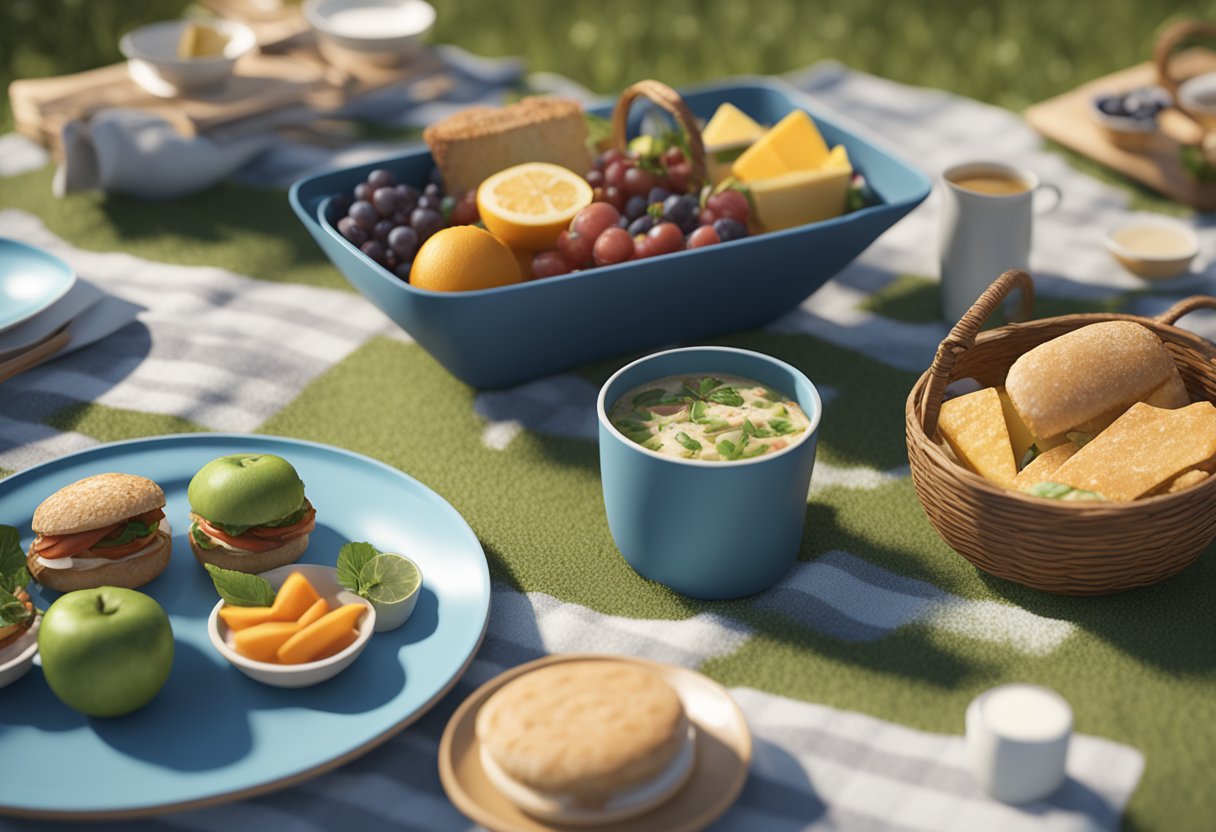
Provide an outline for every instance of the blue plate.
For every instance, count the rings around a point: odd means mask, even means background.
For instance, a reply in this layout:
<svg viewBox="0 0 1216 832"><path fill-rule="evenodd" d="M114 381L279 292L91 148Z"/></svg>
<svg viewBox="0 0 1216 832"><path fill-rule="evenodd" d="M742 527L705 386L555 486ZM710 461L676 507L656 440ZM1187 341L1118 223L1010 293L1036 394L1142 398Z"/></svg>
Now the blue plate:
<svg viewBox="0 0 1216 832"><path fill-rule="evenodd" d="M27 320L52 305L66 294L76 281L76 274L64 261L46 251L12 239L0 237L0 333Z"/></svg>
<svg viewBox="0 0 1216 832"><path fill-rule="evenodd" d="M26 470L0 482L0 522L19 527L26 547L32 540L29 522L35 506L58 488L86 476L115 470L154 478L167 494L166 514L173 527L173 555L168 570L144 588L170 615L176 642L176 656L167 686L147 707L128 716L110 719L87 719L57 701L37 669L0 693L0 758L5 759L0 814L85 819L129 816L215 803L291 785L366 752L424 713L449 690L470 662L485 632L490 602L489 572L479 541L458 513L438 495L403 473L372 459L328 446L276 437L203 434L146 439L100 446ZM186 539L187 486L195 471L214 457L243 450L281 454L295 465L317 510L317 527L301 562L334 564L339 546L349 539L372 541L381 548L410 555L423 571L422 595L412 616L401 629L375 635L358 661L334 679L311 688L287 690L259 685L228 664L209 644L205 619L218 598L209 579L193 558ZM57 594L40 589L35 602L44 609Z"/></svg>
<svg viewBox="0 0 1216 832"><path fill-rule="evenodd" d="M594 360L759 327L796 307L927 196L932 185L925 175L829 115L817 111L796 89L778 81L761 80L684 91L684 99L695 114L706 119L724 102L731 102L761 123L775 123L797 107L812 115L829 145L845 144L851 161L879 197L878 204L829 220L700 249L491 289L456 293L422 291L393 276L344 239L326 218L328 196L350 192L373 168L386 167L401 181L422 186L434 165L425 147L389 159L305 178L292 187L289 198L294 211L324 251L352 284L459 379L477 388L506 387ZM612 108L600 107L591 111L608 116ZM634 132L642 118L635 107Z"/></svg>

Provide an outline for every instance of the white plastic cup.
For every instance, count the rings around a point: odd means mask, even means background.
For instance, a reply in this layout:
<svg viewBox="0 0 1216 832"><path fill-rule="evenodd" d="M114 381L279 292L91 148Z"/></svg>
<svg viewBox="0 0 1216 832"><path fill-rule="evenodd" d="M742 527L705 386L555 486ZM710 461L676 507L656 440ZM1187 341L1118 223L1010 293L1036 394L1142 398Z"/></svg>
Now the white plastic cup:
<svg viewBox="0 0 1216 832"><path fill-rule="evenodd" d="M984 790L995 799L1012 804L1029 803L1044 799L1059 789L1065 780L1068 749L1073 723L1073 712L1067 701L1055 691L1035 685L1016 683L996 687L975 698L966 710L966 748L973 775Z"/></svg>

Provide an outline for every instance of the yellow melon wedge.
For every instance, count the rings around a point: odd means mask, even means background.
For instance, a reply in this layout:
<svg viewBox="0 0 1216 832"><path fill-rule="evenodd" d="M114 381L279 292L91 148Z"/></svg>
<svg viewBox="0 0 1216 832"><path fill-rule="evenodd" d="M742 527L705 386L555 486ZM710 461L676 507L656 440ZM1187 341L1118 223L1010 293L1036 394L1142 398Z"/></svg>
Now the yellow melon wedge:
<svg viewBox="0 0 1216 832"><path fill-rule="evenodd" d="M240 606L226 604L219 610L219 617L227 626L230 630L239 631L268 622L281 621L286 620L276 616L275 610L271 607L258 606L254 607Z"/></svg>
<svg viewBox="0 0 1216 832"><path fill-rule="evenodd" d="M304 628L299 622L267 622L241 630L234 635L233 648L241 655L254 661L267 662L276 662L277 652L282 645Z"/></svg>
<svg viewBox="0 0 1216 832"><path fill-rule="evenodd" d="M276 594L272 608L275 614L275 620L288 621L296 621L320 599L320 595L302 573L294 572L289 575Z"/></svg>
<svg viewBox="0 0 1216 832"><path fill-rule="evenodd" d="M298 619L298 623L303 627L308 626L324 617L330 610L329 604L324 598L320 598Z"/></svg>

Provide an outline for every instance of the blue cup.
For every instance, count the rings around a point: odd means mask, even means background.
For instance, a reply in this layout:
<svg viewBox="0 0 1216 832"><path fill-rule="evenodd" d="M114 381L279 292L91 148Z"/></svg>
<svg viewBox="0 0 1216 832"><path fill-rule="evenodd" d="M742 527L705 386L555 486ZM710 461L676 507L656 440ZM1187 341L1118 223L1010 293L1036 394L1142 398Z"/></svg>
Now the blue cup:
<svg viewBox="0 0 1216 832"><path fill-rule="evenodd" d="M817 389L803 373L786 363L761 353L726 347L690 347L651 354L620 369L601 387L597 407L602 488L610 531L619 550L635 571L682 594L701 599L733 599L763 591L777 582L796 561L802 536L822 405ZM608 411L627 391L672 375L736 375L756 381L793 397L811 420L807 436L784 449L747 460L708 461L661 455L629 440L609 422Z"/></svg>

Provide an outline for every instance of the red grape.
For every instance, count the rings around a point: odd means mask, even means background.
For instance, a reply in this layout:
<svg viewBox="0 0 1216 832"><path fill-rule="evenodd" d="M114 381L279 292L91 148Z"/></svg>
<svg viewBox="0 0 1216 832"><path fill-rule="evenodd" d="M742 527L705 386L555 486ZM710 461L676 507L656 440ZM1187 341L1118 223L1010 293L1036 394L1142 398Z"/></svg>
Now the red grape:
<svg viewBox="0 0 1216 832"><path fill-rule="evenodd" d="M627 195L644 197L658 184L658 177L652 172L640 167L626 169L621 187Z"/></svg>
<svg viewBox="0 0 1216 832"><path fill-rule="evenodd" d="M620 212L612 205L606 202L591 204L581 209L575 216L570 225L570 230L578 233L593 242L605 230L618 224L620 217Z"/></svg>
<svg viewBox="0 0 1216 832"><path fill-rule="evenodd" d="M604 173L599 170L593 170L588 172L585 178L589 185L595 188L605 186L605 180Z"/></svg>
<svg viewBox="0 0 1216 832"><path fill-rule="evenodd" d="M532 270L535 278L542 278L564 274L570 272L570 267L562 255L554 249L537 253L532 259Z"/></svg>
<svg viewBox="0 0 1216 832"><path fill-rule="evenodd" d="M650 245L648 237L644 234L638 234L633 237L635 250L634 259L643 259L651 256Z"/></svg>
<svg viewBox="0 0 1216 832"><path fill-rule="evenodd" d="M605 180L608 186L619 188L623 188L625 181L625 175L629 169L622 161L617 161L610 164L605 171Z"/></svg>
<svg viewBox="0 0 1216 832"><path fill-rule="evenodd" d="M605 170L612 163L626 158L626 155L618 149L613 148L602 153L597 161L597 166Z"/></svg>
<svg viewBox="0 0 1216 832"><path fill-rule="evenodd" d="M750 217L750 206L746 196L738 190L728 189L712 195L708 199L706 204L714 213L716 217L733 219L746 226Z"/></svg>
<svg viewBox="0 0 1216 832"><path fill-rule="evenodd" d="M604 201L611 204L619 212L623 210L627 200L627 196L618 188L610 185L604 189Z"/></svg>
<svg viewBox="0 0 1216 832"><path fill-rule="evenodd" d="M471 225L477 223L480 218L476 200L476 191L472 190L465 193L463 197L455 203L449 218L449 225Z"/></svg>
<svg viewBox="0 0 1216 832"><path fill-rule="evenodd" d="M692 232L688 237L687 244L687 249L694 249L719 243L720 239L715 229L711 226L707 225L703 225Z"/></svg>
<svg viewBox="0 0 1216 832"><path fill-rule="evenodd" d="M596 241L594 247L594 262L600 266L609 265L624 262L632 258L634 254L634 242L627 231L618 227L605 230Z"/></svg>
<svg viewBox="0 0 1216 832"><path fill-rule="evenodd" d="M681 162L668 166L668 174L669 188L674 193L688 193L691 177L691 165L687 162Z"/></svg>
<svg viewBox="0 0 1216 832"><path fill-rule="evenodd" d="M587 266L592 262L592 252L596 237L574 231L562 231L558 237L557 248L568 268L579 268Z"/></svg>
<svg viewBox="0 0 1216 832"><path fill-rule="evenodd" d="M701 210L699 214L699 223L703 226L711 225L719 218L711 208L707 207Z"/></svg>
<svg viewBox="0 0 1216 832"><path fill-rule="evenodd" d="M647 233L649 256L656 256L681 251L684 247L684 236L680 229L675 223L665 221L657 224Z"/></svg>
<svg viewBox="0 0 1216 832"><path fill-rule="evenodd" d="M682 149L677 146L671 146L662 154L662 161L664 165L669 167L672 165L683 163L685 159Z"/></svg>

